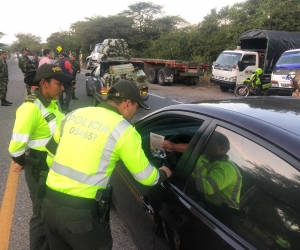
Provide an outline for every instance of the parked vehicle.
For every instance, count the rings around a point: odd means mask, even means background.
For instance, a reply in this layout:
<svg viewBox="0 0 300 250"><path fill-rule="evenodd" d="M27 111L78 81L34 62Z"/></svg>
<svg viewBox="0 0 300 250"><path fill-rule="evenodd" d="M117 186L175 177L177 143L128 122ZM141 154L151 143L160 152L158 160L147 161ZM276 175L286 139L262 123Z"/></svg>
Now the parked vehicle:
<svg viewBox="0 0 300 250"><path fill-rule="evenodd" d="M143 62L137 62L133 61L133 62L129 60L130 61L101 61L99 65L94 68L91 73L85 73L85 76L89 76L86 80L86 94L89 96L93 96L94 100L94 105L97 106L100 102L108 100L107 99L107 92L109 88L105 82L104 75L108 73L109 71L111 66L118 65L122 65L130 63L132 64L134 68L138 69L143 70ZM148 92L148 86L137 86L140 88L140 92L143 100L147 101L149 97Z"/></svg>
<svg viewBox="0 0 300 250"><path fill-rule="evenodd" d="M240 83L242 79L248 78L257 68L263 68L263 75L262 80L266 82L270 82L271 74L277 61L283 52L290 49L300 48L300 32L287 32L279 31L259 30L250 30L244 33L240 36L238 46L236 50L226 50L221 53L212 67L212 73L211 82L220 85L220 90L226 93L229 89L233 89ZM274 85L271 89L271 92L277 94L285 94L282 88L278 88Z"/></svg>
<svg viewBox="0 0 300 250"><path fill-rule="evenodd" d="M90 69L95 67L95 66L99 65L99 61L101 61L97 58L99 58L99 52L102 45L102 43L98 43L93 47L93 51L92 48L92 46L90 46L91 50L91 54L86 58L85 63L85 65L84 63L86 69Z"/></svg>
<svg viewBox="0 0 300 250"><path fill-rule="evenodd" d="M166 161L173 169L173 176L162 184L154 187L146 188L134 181L128 170L120 164L112 180L115 203L126 222L139 248L143 250L154 249L168 249L164 244L164 237L169 242L169 246L173 249L285 249L295 250L300 248L300 186L300 129L300 100L292 97L248 97L201 102L196 104L184 104L168 106L141 119L135 125L136 130L141 134L143 148L152 165L159 167ZM200 158L210 145L214 145L214 135L217 131L227 137L230 144L230 148L227 154L230 161L234 163L241 177L241 185L238 204L239 209L233 210L226 205L226 196L221 206L211 205L200 187L196 184L202 178L197 179L197 174ZM166 160L152 157L150 149L150 132L159 134L176 143L189 143L183 154L168 154ZM144 216L141 211L143 206L149 214ZM215 193L224 188L216 186ZM220 175L214 178L224 178ZM213 185L215 179L211 179Z"/></svg>
<svg viewBox="0 0 300 250"><path fill-rule="evenodd" d="M255 70L255 71L249 78L242 80L242 84L237 85L234 90L234 92L235 96L240 97L246 97L251 94L252 95L256 95L261 96L263 95L268 96L269 94L269 90L271 86L271 83L262 83L260 77L262 73L262 70L263 69L259 68Z"/></svg>
<svg viewBox="0 0 300 250"><path fill-rule="evenodd" d="M289 50L283 53L277 62L272 73L271 78L272 87L275 88L281 89L281 93L288 94L286 95L291 95L293 91L293 89L290 83L294 76L295 76L296 72L300 70L300 49L295 49L297 50Z"/></svg>
<svg viewBox="0 0 300 250"><path fill-rule="evenodd" d="M156 59L142 58L131 58L132 61L143 61L145 66L144 65L145 70L144 70L148 78L149 83L158 83L159 85L166 86L164 85L171 86L174 81L182 81L184 85L196 85L199 81L199 77L204 75L204 72L208 69L209 65L205 63L194 62L173 60Z"/></svg>

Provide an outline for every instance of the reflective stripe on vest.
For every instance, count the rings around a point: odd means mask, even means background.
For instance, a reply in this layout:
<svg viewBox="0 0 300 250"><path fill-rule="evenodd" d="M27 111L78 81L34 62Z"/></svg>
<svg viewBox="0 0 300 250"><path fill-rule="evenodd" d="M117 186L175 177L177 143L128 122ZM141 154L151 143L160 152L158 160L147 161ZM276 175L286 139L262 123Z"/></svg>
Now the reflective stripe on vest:
<svg viewBox="0 0 300 250"><path fill-rule="evenodd" d="M25 153L25 149L23 149L23 150L12 153L9 154L13 157L18 157L24 154Z"/></svg>
<svg viewBox="0 0 300 250"><path fill-rule="evenodd" d="M27 143L29 139L30 135L28 134L13 133L12 136L11 140L19 142L22 142Z"/></svg>
<svg viewBox="0 0 300 250"><path fill-rule="evenodd" d="M51 135L53 135L55 131L57 126L56 123L56 119L52 119L52 120L48 122L49 129L50 131L49 138L45 138L37 140L31 140L28 142L28 146L31 148L37 148L35 147L45 146L51 137ZM34 103L39 109L44 119L50 114L47 109L46 109L38 98L37 97L34 101Z"/></svg>
<svg viewBox="0 0 300 250"><path fill-rule="evenodd" d="M105 176L104 174L109 162L114 149L117 142L120 137L130 125L129 121L122 120L114 129L111 133L104 147L98 168L96 173L91 176L66 166L54 161L51 167L53 171L59 174L81 183L90 185L95 186L107 186L110 176ZM146 174L144 170L142 175Z"/></svg>

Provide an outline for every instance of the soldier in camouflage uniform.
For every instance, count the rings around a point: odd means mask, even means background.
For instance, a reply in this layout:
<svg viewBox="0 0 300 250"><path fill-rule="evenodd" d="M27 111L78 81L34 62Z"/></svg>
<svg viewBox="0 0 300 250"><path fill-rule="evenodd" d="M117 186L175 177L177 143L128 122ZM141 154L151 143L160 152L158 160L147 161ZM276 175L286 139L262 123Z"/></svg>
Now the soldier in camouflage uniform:
<svg viewBox="0 0 300 250"><path fill-rule="evenodd" d="M19 59L19 61L18 65L22 72L25 78L25 76L26 72L30 70L35 69L35 66L28 57L29 51L29 49L27 48L23 48L22 51L23 54L22 55ZM26 84L27 95L30 95L31 93L31 88L30 86Z"/></svg>
<svg viewBox="0 0 300 250"><path fill-rule="evenodd" d="M7 91L8 77L8 69L6 61L7 56L7 52L0 49L0 92L1 106L9 106L13 103L7 101L6 98Z"/></svg>
<svg viewBox="0 0 300 250"><path fill-rule="evenodd" d="M75 96L76 74L81 72L80 64L79 63L76 59L76 53L74 52L72 52L69 58L71 59L69 60L71 64L73 72L73 76L75 77L73 81L72 79L72 99L77 100L79 99Z"/></svg>

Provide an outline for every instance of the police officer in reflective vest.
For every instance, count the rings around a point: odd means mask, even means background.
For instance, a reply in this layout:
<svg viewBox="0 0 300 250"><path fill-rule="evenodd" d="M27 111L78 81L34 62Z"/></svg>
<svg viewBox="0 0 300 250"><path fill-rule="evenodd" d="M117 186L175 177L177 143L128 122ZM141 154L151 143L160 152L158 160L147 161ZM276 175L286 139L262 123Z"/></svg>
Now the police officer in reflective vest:
<svg viewBox="0 0 300 250"><path fill-rule="evenodd" d="M11 140L9 147L9 151L12 158L16 165L14 172L18 173L25 168L25 176L30 195L32 202L32 207L33 213L30 222L30 250L40 250L49 249L48 241L46 236L46 232L41 219L40 208L41 210L41 201L37 198L38 184L42 179L40 173L47 173L48 167L46 160L47 155L45 146L53 134L59 122L65 115L60 112L56 103L56 99L61 95L64 89L62 83L67 80L72 80L74 77L64 74L61 68L53 64L43 64L37 71L34 80L26 83L32 86L38 85L38 89L35 89L34 95L28 95L23 103L18 109L16 113L16 117ZM29 146L29 150L25 149Z"/></svg>
<svg viewBox="0 0 300 250"><path fill-rule="evenodd" d="M144 185L150 186L160 183L171 176L172 172L165 166L158 169L152 166L146 157L141 146L141 136L129 122L139 108L150 109L141 99L139 90L134 83L124 80L119 80L108 92L107 103L102 103L98 106L78 109L68 114L62 121L52 138L46 146L49 153L55 156L47 178L45 197L42 204L42 213L51 249L57 250L74 249L112 249L112 241L109 220L109 212L111 203L112 189L110 185L110 177L118 160L122 160L125 165L137 181Z"/></svg>

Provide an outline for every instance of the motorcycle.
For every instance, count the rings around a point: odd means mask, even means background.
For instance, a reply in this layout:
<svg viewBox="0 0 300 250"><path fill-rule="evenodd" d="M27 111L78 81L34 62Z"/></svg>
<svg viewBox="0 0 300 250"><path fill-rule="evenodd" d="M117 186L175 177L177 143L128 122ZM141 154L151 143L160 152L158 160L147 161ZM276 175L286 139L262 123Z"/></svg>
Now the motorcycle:
<svg viewBox="0 0 300 250"><path fill-rule="evenodd" d="M271 83L262 83L260 77L262 73L262 69L259 68L250 76L251 77L241 81L243 83L238 85L234 88L234 93L236 97L246 97L251 94L254 95L258 95L260 96L265 95L269 95L269 88L271 87Z"/></svg>

